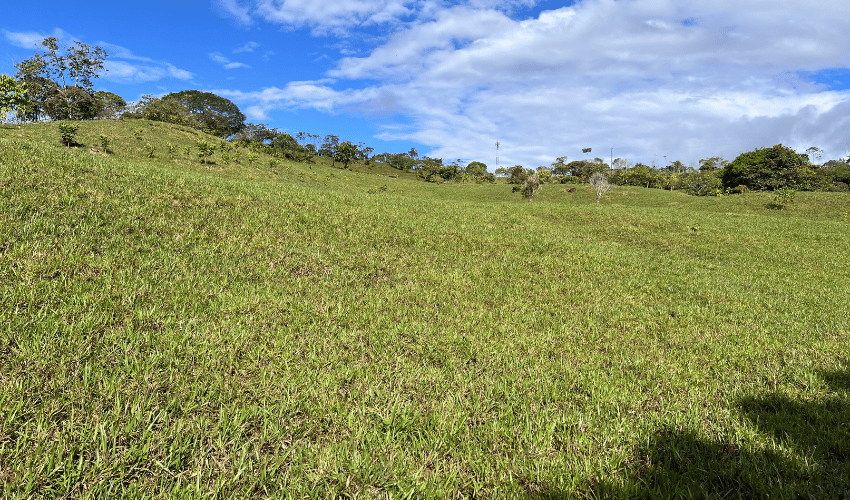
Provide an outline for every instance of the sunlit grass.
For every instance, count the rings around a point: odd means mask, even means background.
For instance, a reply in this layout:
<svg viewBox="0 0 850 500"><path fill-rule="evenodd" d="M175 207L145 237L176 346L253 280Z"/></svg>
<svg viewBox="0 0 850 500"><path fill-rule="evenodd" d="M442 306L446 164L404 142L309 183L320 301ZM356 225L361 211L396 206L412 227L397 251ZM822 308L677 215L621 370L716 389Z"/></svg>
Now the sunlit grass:
<svg viewBox="0 0 850 500"><path fill-rule="evenodd" d="M194 132L158 122L98 122L81 124L78 149L62 148L55 124L0 128L0 492L6 497L265 497L553 497L713 495L834 498L850 489L850 398L848 277L850 196L839 193L800 193L785 211L770 210L768 193L711 198L636 188L616 188L597 206L589 187L544 186L531 205L502 185L437 185L323 165L236 161L203 165L182 151L200 137ZM110 135L112 154L97 152L100 134ZM146 159L146 143L154 145L154 159ZM174 144L178 155L169 158L166 143Z"/></svg>

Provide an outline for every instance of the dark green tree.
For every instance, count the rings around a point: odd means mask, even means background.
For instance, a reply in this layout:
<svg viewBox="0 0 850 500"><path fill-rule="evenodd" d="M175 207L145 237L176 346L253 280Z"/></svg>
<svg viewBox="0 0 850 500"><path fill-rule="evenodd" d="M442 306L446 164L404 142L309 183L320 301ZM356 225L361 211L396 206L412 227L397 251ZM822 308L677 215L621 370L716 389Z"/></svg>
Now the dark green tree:
<svg viewBox="0 0 850 500"><path fill-rule="evenodd" d="M245 126L245 116L233 102L225 98L212 93L195 90L186 90L180 92L168 94L161 99L165 101L170 101L176 103L186 109L202 130L208 133L225 139L239 133Z"/></svg>
<svg viewBox="0 0 850 500"><path fill-rule="evenodd" d="M784 187L799 189L806 187L798 186L809 175L809 160L806 155L797 153L792 149L779 144L769 148L762 148L742 154L723 169L721 176L724 186L728 188L732 188L742 185L751 190L766 190L775 191Z"/></svg>
<svg viewBox="0 0 850 500"><path fill-rule="evenodd" d="M526 169L520 165L516 165L507 169L508 178L507 181L508 184L520 185L524 184L527 178L534 173L531 169Z"/></svg>
<svg viewBox="0 0 850 500"><path fill-rule="evenodd" d="M95 118L100 119L113 119L117 118L123 113L127 106L127 102L120 96L111 92L105 91L95 91L94 96L96 103L96 111Z"/></svg>
<svg viewBox="0 0 850 500"><path fill-rule="evenodd" d="M712 158L703 159L699 160L699 172L711 172L724 169L728 164L729 162L721 157L710 157Z"/></svg>
<svg viewBox="0 0 850 500"><path fill-rule="evenodd" d="M346 169L350 166L348 165L357 158L359 154L357 147L349 141L344 141L335 148L333 159L342 163Z"/></svg>

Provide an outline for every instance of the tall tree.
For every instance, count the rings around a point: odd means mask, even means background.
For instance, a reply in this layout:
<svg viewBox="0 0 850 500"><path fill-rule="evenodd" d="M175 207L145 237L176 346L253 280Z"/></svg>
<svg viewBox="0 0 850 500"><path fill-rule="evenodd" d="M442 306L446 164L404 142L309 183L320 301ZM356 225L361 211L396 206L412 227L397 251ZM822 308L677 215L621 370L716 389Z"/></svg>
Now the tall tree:
<svg viewBox="0 0 850 500"><path fill-rule="evenodd" d="M30 102L24 113L24 119L39 120L44 113L52 119L91 119L97 115L97 101L93 96L93 80L106 70L103 63L108 55L104 49L97 46L93 48L76 40L72 46L60 46L56 37L44 38L41 44L47 50L43 53L37 53L32 57L16 64L17 78L27 83Z"/></svg>
<svg viewBox="0 0 850 500"><path fill-rule="evenodd" d="M239 133L245 126L245 116L236 105L230 100L212 93L195 90L187 90L169 94L163 97L163 101L172 101L185 108L194 118L202 129L208 133L225 139Z"/></svg>

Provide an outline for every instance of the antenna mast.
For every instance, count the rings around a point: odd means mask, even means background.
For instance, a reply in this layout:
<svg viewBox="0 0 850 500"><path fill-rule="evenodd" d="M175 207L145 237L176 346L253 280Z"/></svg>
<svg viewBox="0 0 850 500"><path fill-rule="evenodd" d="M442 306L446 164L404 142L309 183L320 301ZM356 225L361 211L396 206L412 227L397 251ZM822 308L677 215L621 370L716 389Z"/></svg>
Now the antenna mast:
<svg viewBox="0 0 850 500"><path fill-rule="evenodd" d="M496 143L496 169L500 168L500 161L499 150L500 144L498 140Z"/></svg>

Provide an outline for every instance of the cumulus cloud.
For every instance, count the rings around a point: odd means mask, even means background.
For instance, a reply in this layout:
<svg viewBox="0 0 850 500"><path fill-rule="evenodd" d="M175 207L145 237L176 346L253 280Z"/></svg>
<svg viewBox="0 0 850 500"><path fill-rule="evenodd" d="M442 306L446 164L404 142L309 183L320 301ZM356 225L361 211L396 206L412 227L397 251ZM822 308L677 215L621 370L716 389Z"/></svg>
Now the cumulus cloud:
<svg viewBox="0 0 850 500"><path fill-rule="evenodd" d="M321 82L298 82L238 97L262 110L308 107L327 112L381 113L404 118L387 119L381 138L413 140L433 147L431 155L486 160L493 157L495 140L502 142L504 163L537 166L564 154L579 157L583 147L647 163L665 157L689 162L718 154L730 158L741 152L781 142L797 148L820 146L832 158L843 154L848 137L850 91L827 89L799 76L834 68L850 68L850 34L843 21L850 16L850 3L805 0L779 5L758 0L586 0L527 19L513 19L508 3L482 0L446 8L433 3L429 16L407 24L363 57L343 57ZM411 11L425 12L423 4L396 1L371 2L345 1L336 3L257 0L249 5L252 15L287 24L332 27L345 22L367 22L388 9L397 17ZM343 21L345 11L353 20Z"/></svg>

